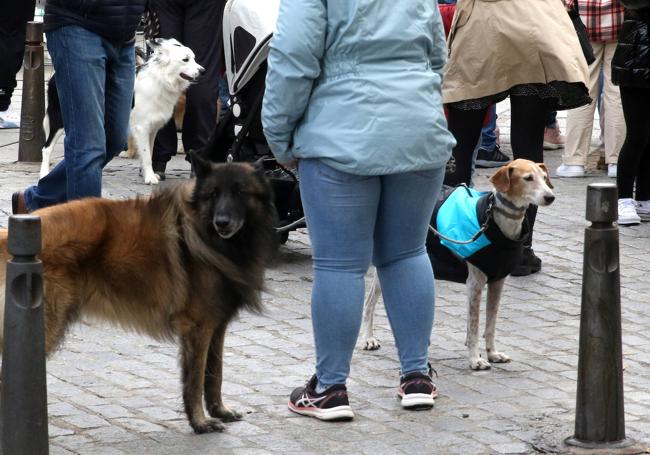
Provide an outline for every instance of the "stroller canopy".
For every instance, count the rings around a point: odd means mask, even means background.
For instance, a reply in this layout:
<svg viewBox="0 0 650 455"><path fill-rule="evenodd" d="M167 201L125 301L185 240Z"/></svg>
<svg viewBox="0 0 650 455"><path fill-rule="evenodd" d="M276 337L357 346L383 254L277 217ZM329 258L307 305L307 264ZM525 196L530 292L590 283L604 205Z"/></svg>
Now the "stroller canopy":
<svg viewBox="0 0 650 455"><path fill-rule="evenodd" d="M269 51L268 45L276 24L280 0L229 0L225 7L223 19L223 31L226 72L230 95L236 95L254 75L267 56Z"/></svg>

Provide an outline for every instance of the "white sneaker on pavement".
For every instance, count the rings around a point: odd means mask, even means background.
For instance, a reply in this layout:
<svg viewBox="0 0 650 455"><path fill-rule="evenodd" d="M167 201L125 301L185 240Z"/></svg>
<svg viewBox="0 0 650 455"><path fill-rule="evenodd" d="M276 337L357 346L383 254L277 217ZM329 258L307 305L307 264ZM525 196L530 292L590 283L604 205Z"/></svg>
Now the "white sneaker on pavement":
<svg viewBox="0 0 650 455"><path fill-rule="evenodd" d="M6 111L0 111L0 129L16 129L20 127L20 109L15 108L11 105Z"/></svg>
<svg viewBox="0 0 650 455"><path fill-rule="evenodd" d="M558 177L584 177L585 173L584 166L580 165L568 165L562 164L556 169L556 173Z"/></svg>
<svg viewBox="0 0 650 455"><path fill-rule="evenodd" d="M636 201L630 198L625 198L621 199L618 199L618 225L631 225L640 224L641 220L637 212L636 207Z"/></svg>
<svg viewBox="0 0 650 455"><path fill-rule="evenodd" d="M636 201L636 210L638 215L642 221L650 221L650 200L645 200L647 201Z"/></svg>
<svg viewBox="0 0 650 455"><path fill-rule="evenodd" d="M608 177L612 178L616 178L617 176L617 164L608 164Z"/></svg>

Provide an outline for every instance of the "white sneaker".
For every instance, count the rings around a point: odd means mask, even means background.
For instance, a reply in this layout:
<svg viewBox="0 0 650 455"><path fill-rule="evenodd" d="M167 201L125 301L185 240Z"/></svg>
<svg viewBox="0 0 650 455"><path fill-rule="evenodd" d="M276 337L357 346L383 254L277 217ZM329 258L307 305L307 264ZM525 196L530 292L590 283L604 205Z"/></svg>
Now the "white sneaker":
<svg viewBox="0 0 650 455"><path fill-rule="evenodd" d="M612 178L616 178L617 176L617 164L608 164L608 177Z"/></svg>
<svg viewBox="0 0 650 455"><path fill-rule="evenodd" d="M650 200L646 200L648 201L636 201L636 210L638 215L642 221L650 221Z"/></svg>
<svg viewBox="0 0 650 455"><path fill-rule="evenodd" d="M16 109L11 106L5 111L0 111L0 129L16 129L20 127L20 109Z"/></svg>
<svg viewBox="0 0 650 455"><path fill-rule="evenodd" d="M618 225L631 225L640 224L641 219L638 214L636 208L636 203L633 199L629 198L625 198L621 199L618 199Z"/></svg>
<svg viewBox="0 0 650 455"><path fill-rule="evenodd" d="M556 173L558 177L584 177L585 172L584 170L584 166L580 165L568 165L562 164L556 169Z"/></svg>

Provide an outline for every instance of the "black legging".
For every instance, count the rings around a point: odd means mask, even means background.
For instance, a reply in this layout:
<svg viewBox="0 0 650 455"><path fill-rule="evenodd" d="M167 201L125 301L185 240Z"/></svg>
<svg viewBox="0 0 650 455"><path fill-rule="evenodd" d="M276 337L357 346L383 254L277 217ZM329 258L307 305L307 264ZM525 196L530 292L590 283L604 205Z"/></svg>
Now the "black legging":
<svg viewBox="0 0 650 455"><path fill-rule="evenodd" d="M182 142L185 150L200 149L207 143L216 123L216 117L219 79L223 70L224 61L223 52L222 19L225 0L156 0L154 4L159 16L161 38L175 38L193 50L196 56L196 61L206 69L200 80L188 88L182 130ZM153 162L168 162L177 150L177 135L174 117L158 132L154 145Z"/></svg>
<svg viewBox="0 0 650 455"><path fill-rule="evenodd" d="M547 101L537 96L510 96L511 112L511 144L514 158L528 159L535 162L543 163L543 141L546 118L549 109ZM480 110L461 110L449 105L448 123L449 129L456 139L458 144L452 149L456 164L456 172L445 177L445 184L453 186L462 183L469 183L471 176L473 153L479 139L487 108ZM537 206L531 205L527 212L531 230L531 237L524 242L527 247L532 244L532 229L536 218Z"/></svg>
<svg viewBox="0 0 650 455"><path fill-rule="evenodd" d="M618 198L632 198L634 193L634 185L636 181L636 201L650 201L650 88L646 89L620 86L620 90L623 112L627 129L625 141L619 153L617 171Z"/></svg>

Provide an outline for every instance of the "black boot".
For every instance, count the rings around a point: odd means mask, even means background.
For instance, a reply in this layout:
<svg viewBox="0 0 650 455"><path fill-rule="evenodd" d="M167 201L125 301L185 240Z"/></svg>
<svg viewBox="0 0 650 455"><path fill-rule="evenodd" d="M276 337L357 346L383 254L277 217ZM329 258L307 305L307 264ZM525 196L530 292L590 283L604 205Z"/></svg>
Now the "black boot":
<svg viewBox="0 0 650 455"><path fill-rule="evenodd" d="M165 177L166 162L162 161L152 161L152 166L154 173L158 176L161 181L166 179L166 175Z"/></svg>
<svg viewBox="0 0 650 455"><path fill-rule="evenodd" d="M530 228L530 233L524 241L523 244L523 253L521 263L515 267L511 274L513 276L526 276L540 271L542 267L542 262L540 258L536 256L532 248L533 229L537 210L537 206L530 205L528 209L526 215Z"/></svg>

